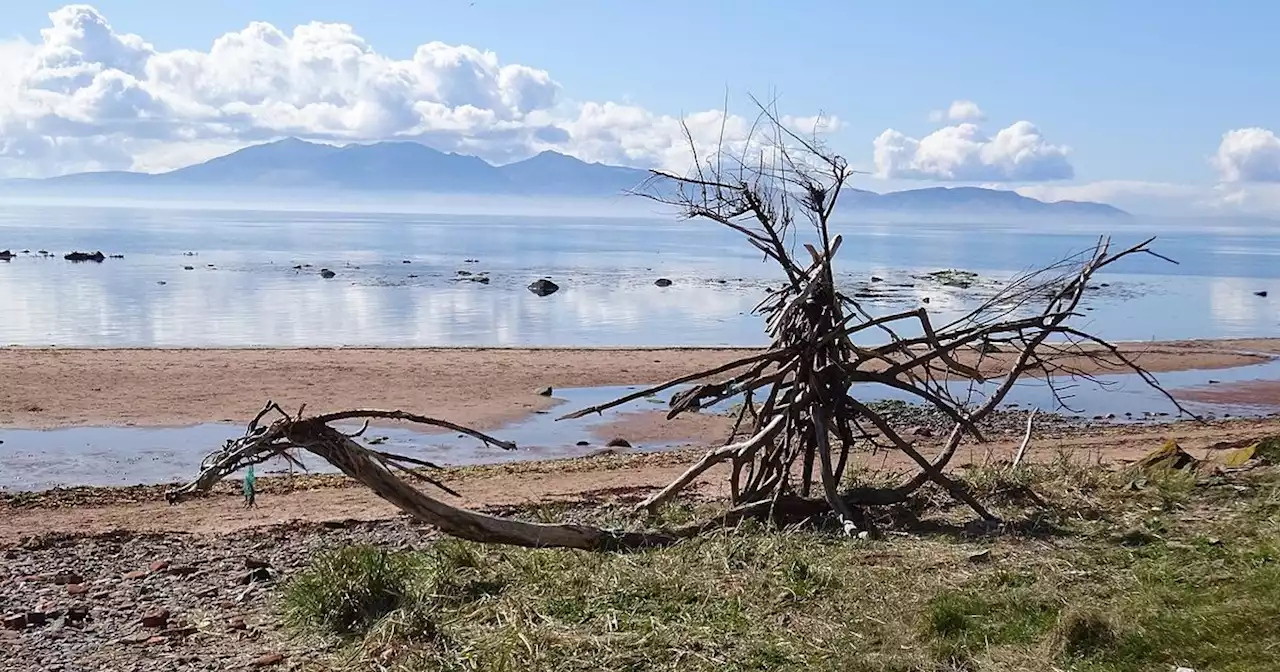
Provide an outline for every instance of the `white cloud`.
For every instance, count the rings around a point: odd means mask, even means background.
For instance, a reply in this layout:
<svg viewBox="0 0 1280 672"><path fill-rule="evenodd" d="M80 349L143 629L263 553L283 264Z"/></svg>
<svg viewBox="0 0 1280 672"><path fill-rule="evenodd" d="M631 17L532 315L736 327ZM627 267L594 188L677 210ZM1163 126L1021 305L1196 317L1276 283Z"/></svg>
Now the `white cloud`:
<svg viewBox="0 0 1280 672"><path fill-rule="evenodd" d="M1273 131L1257 127L1230 130L1223 135L1212 163L1220 171L1222 182L1280 182L1280 139Z"/></svg>
<svg viewBox="0 0 1280 672"><path fill-rule="evenodd" d="M920 139L913 138L889 128L874 140L874 159L877 177L889 179L911 179L953 181L1029 182L1072 178L1073 169L1068 159L1069 148L1048 143L1034 125L1026 121L1019 121L989 137L974 123L962 123L941 128Z"/></svg>
<svg viewBox="0 0 1280 672"><path fill-rule="evenodd" d="M952 102L947 110L936 110L930 113L930 120L936 123L945 121L958 122L979 122L985 120L985 115L974 101L966 100L957 100Z"/></svg>
<svg viewBox="0 0 1280 672"><path fill-rule="evenodd" d="M527 65L503 63L495 53L464 45L422 44L409 59L396 60L379 52L346 24L310 23L287 32L260 21L216 39L208 50L160 51L142 37L118 30L90 5L70 5L52 12L38 43L0 42L0 175L37 175L93 169L169 169L252 143L288 136L335 142L405 139L502 162L550 148L591 160L683 170L690 157L679 117L657 114L642 107L605 102L573 103L563 100L561 88L548 72ZM723 136L730 146L744 142L751 126L741 117L711 110L684 117L696 141L705 151Z"/></svg>

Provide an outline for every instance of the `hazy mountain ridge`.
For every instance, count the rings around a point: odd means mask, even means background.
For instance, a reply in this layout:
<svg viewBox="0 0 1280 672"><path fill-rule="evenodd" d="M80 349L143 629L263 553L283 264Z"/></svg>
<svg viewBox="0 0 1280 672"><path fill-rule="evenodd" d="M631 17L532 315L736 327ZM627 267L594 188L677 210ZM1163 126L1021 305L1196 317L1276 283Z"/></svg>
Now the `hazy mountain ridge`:
<svg viewBox="0 0 1280 672"><path fill-rule="evenodd" d="M9 180L9 184L56 187L108 187L112 186L306 188L518 196L618 196L643 184L651 176L647 170L587 162L551 151L498 167L474 156L446 153L412 142L385 142L366 145L330 146L292 138L248 147L198 164L163 173L151 174L119 171L75 174L39 180ZM846 188L840 200L845 207L862 212L956 214L995 213L1125 217L1129 214L1108 204L1070 201L1047 203L1009 191L970 187L934 187L885 193Z"/></svg>

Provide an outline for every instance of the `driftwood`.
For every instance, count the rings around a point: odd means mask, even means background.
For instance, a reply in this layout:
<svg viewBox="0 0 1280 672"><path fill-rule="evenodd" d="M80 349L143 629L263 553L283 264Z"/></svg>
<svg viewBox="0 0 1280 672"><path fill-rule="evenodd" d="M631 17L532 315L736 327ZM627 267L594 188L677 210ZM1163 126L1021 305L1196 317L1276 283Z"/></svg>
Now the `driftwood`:
<svg viewBox="0 0 1280 672"><path fill-rule="evenodd" d="M731 508L718 518L668 532L642 533L611 531L590 526L535 524L492 516L452 506L413 487L406 479L421 480L453 493L430 474L436 465L363 447L329 423L364 420L398 420L447 428L499 449L515 449L515 445L443 420L397 411L360 410L309 417L268 404L244 433L205 460L195 481L168 494L173 503L207 488L243 467L280 456L296 464L295 448L313 453L406 512L455 536L481 542L603 550L662 545L749 518L766 518L784 524L834 512L847 529L870 527L866 509L900 503L931 482L987 520L997 519L963 484L946 473L949 464L964 440L985 441L980 426L1020 380L1031 375L1050 387L1059 406L1069 407L1070 378L1090 378L1090 369L1128 370L1162 393L1155 378L1118 347L1071 325L1096 273L1129 256L1153 253L1150 239L1114 252L1105 236L1091 249L1007 281L1000 290L960 319L937 325L924 307L876 317L839 284L833 261L843 244L831 225L838 198L852 174L844 160L785 127L773 110L762 106L756 141L733 153L723 146L707 160L695 155L695 171L684 176L657 171L639 194L678 207L686 218L711 221L735 231L779 269L781 282L757 307L772 343L764 352L693 373L560 418L578 418L686 384L698 383L671 398L669 418L738 397L743 404L729 442L710 450L671 483L641 503L640 510L652 511L674 498L716 464L730 463ZM891 390L935 407L952 420L952 428L937 455L927 456L864 401L875 388ZM893 488L868 488L845 482L852 453L868 449L897 451L916 465L915 471ZM993 370L993 354L1000 353L1003 370ZM1030 416L1019 459L1032 432ZM1168 393L1164 394L1181 413L1187 413Z"/></svg>
<svg viewBox="0 0 1280 672"><path fill-rule="evenodd" d="M698 385L673 397L668 418L736 397L743 398L743 419L749 420L748 439L712 449L679 478L640 505L652 512L717 463L731 463L730 489L736 510L756 510L798 497L807 501L817 487L824 509L836 513L849 525L865 519L856 508L900 501L926 483L933 482L985 519L995 518L962 484L944 473L964 439L984 440L979 424L999 406L1019 380L1030 375L1043 379L1060 405L1069 408L1068 378L1091 377L1079 361L1132 372L1163 393L1154 377L1114 345L1071 326L1094 275L1130 255L1147 254L1165 259L1148 248L1153 238L1114 252L1105 236L1092 248L1039 270L1018 275L964 317L938 325L924 308L873 316L853 294L839 287L833 261L844 240L831 229L837 201L853 173L842 158L824 150L816 136L807 138L787 128L772 109L761 105L760 140L733 154L723 147L685 176L657 171L639 194L679 209L685 218L710 221L738 232L779 270L783 280L755 310L764 318L771 344L767 352L710 370L693 373L563 417L577 418L687 383L727 375L723 380ZM863 401L876 386L907 394L940 410L955 423L940 453L930 460ZM844 479L851 452L862 447L882 447L899 452L917 465L918 472L893 490L870 493L847 489ZM995 352L1008 355L1005 370L987 376ZM881 345L861 345L865 337L879 335ZM1186 412L1168 393L1164 395L1181 412Z"/></svg>
<svg viewBox="0 0 1280 672"><path fill-rule="evenodd" d="M443 420L400 411L358 410L307 417L302 409L293 415L270 401L249 424L244 435L204 459L199 477L190 483L166 494L169 501L176 504L196 492L205 491L221 480L248 466L279 457L302 466L290 451L305 450L321 458L406 513L453 536L473 541L535 547L563 547L596 550L608 550L670 544L676 539L673 535L615 532L589 526L530 523L481 513L452 505L432 497L411 485L406 479L421 480L456 495L452 490L427 474L440 466L411 457L375 450L353 441L364 429L349 435L331 427L329 423L356 420L373 420L397 420L444 428L471 436L490 446L513 451L516 445ZM268 416L276 418L269 424L261 424Z"/></svg>

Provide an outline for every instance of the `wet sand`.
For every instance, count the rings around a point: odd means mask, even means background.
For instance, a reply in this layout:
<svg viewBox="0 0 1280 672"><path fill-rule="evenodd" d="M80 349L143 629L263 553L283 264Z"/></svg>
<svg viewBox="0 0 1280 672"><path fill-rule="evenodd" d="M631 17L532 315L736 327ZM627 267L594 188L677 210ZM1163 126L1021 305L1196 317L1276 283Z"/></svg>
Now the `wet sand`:
<svg viewBox="0 0 1280 672"><path fill-rule="evenodd" d="M555 404L536 392L544 387L583 387L656 383L753 354L759 350L698 348L617 349L488 349L466 348L399 349L62 349L0 348L4 384L0 386L0 427L49 428L82 425L168 426L213 422L245 422L269 399L291 409L305 404L315 413L352 408L396 408L426 413L489 430ZM1226 368L1263 362L1266 356L1250 353L1280 353L1280 338L1232 341L1189 341L1122 344L1122 350L1153 372ZM1089 373L1117 372L1085 357L1067 363ZM987 355L983 369L996 374L1007 364L1008 355Z"/></svg>
<svg viewBox="0 0 1280 672"><path fill-rule="evenodd" d="M20 503L13 501L0 517L0 548L31 536L47 534L83 535L122 530L157 533L177 532L217 534L293 521L386 520L403 514L360 485L339 475L299 476L289 488L285 478L262 479L257 510L241 509L237 483L222 482L211 495L173 506L164 503L162 486L128 489L86 489L45 493ZM445 470L442 480L461 494L460 500L434 490L432 495L470 508L488 509L558 502L609 501L649 494L670 482L703 453L701 449L652 454L618 455ZM1280 434L1280 419L1227 420L1206 424L1183 422L1167 425L1094 427L1033 439L1025 459L1032 461L1052 461L1067 456L1084 463L1118 465L1141 458L1172 438L1198 458L1208 458L1232 447L1224 444ZM952 467L1011 458L1021 440L1006 439L960 448ZM700 477L689 493L708 499L727 498L727 466L719 465ZM883 452L876 456L861 454L857 465L873 471L901 471L911 466L900 454ZM938 449L941 438L920 441L927 454Z"/></svg>

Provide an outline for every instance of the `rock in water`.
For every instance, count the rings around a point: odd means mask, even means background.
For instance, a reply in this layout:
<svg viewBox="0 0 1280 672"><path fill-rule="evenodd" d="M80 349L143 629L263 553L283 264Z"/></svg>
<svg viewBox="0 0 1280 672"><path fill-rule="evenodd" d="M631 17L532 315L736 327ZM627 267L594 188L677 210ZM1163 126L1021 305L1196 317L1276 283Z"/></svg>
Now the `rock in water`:
<svg viewBox="0 0 1280 672"><path fill-rule="evenodd" d="M528 286L528 290L539 296L547 296L554 293L560 289L558 285L551 281L544 278L535 281Z"/></svg>
<svg viewBox="0 0 1280 672"><path fill-rule="evenodd" d="M611 448L631 448L632 446L627 440L619 437L612 439L606 443L606 447Z"/></svg>
<svg viewBox="0 0 1280 672"><path fill-rule="evenodd" d="M89 253L74 251L63 256L65 260L76 262L93 262L100 263L105 260L105 256L100 250L93 253Z"/></svg>
<svg viewBox="0 0 1280 672"><path fill-rule="evenodd" d="M658 278L654 284L659 287L668 287L673 284L671 280L666 278Z"/></svg>
<svg viewBox="0 0 1280 672"><path fill-rule="evenodd" d="M545 387L537 392L539 396L549 397L553 395L553 387Z"/></svg>
<svg viewBox="0 0 1280 672"><path fill-rule="evenodd" d="M329 269L325 268L320 270L320 276L325 279L330 279L335 277L336 273Z"/></svg>
<svg viewBox="0 0 1280 672"><path fill-rule="evenodd" d="M15 256L10 250L6 249L7 250L0 251L0 261L7 261L11 260Z"/></svg>
<svg viewBox="0 0 1280 672"><path fill-rule="evenodd" d="M1258 291L1254 292L1255 295L1260 297L1265 298L1268 296L1268 292L1265 290L1260 290L1262 291Z"/></svg>

